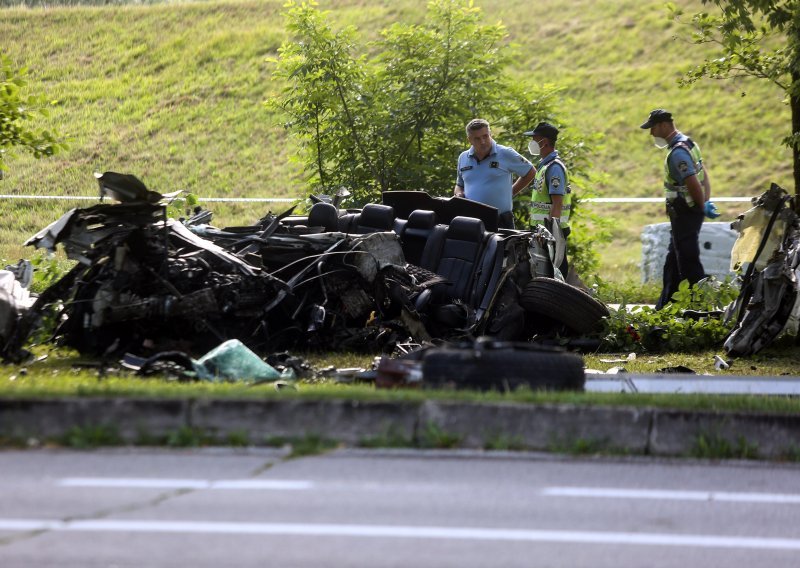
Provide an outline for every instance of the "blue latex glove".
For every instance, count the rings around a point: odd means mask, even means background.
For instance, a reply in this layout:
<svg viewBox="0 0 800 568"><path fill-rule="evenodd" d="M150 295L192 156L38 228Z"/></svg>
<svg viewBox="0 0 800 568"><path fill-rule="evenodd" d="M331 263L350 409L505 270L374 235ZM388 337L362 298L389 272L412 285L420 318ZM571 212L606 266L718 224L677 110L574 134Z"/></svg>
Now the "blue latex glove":
<svg viewBox="0 0 800 568"><path fill-rule="evenodd" d="M710 219L715 219L721 215L717 210L716 205L712 201L708 201L705 204L704 211L704 215Z"/></svg>

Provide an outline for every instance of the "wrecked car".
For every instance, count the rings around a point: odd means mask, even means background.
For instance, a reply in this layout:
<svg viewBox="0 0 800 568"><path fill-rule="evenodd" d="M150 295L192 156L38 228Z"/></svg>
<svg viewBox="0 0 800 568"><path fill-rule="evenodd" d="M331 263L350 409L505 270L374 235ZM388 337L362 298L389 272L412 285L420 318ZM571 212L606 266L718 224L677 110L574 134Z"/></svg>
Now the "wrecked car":
<svg viewBox="0 0 800 568"><path fill-rule="evenodd" d="M783 335L797 336L800 319L800 289L798 283L798 271L800 267L800 221L795 210L794 198L778 185L772 184L770 189L753 200L753 207L740 216L730 226L740 234L733 248L731 259L731 269L740 272L740 293L736 301L728 308L726 316L728 321L735 321L734 327L724 341L724 349L730 356L748 356L758 352Z"/></svg>
<svg viewBox="0 0 800 568"><path fill-rule="evenodd" d="M3 348L3 357L18 359L26 341L46 313L55 311L57 342L94 356L179 349L191 353L200 353L228 339L237 338L258 354L291 348L364 349L390 351L397 341L468 338L486 335L502 340L525 340L541 330L542 322L565 333L591 330L609 311L586 293L565 283L552 262L558 248L553 236L541 226L532 231L497 230L497 209L461 198L433 198L423 192L386 192L382 204L369 204L359 209L342 209L332 200L316 198L307 215L294 215L294 208L279 214L268 213L252 225L218 228L211 225L212 213L198 208L189 219L170 219L162 195L150 191L132 175L108 172L96 174L102 195L119 201L70 211L24 243L51 251L60 246L76 264L69 272L40 294L33 305L21 313Z"/></svg>

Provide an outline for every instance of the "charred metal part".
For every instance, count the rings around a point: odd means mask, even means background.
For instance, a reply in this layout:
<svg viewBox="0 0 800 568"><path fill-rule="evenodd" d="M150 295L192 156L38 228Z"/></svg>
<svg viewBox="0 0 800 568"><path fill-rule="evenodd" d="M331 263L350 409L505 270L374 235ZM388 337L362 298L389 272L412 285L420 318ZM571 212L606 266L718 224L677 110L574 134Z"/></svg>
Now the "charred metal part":
<svg viewBox="0 0 800 568"><path fill-rule="evenodd" d="M148 190L146 186L137 178L130 174L123 174L109 171L102 173L95 172L94 176L98 181L100 189L100 197L101 201L107 196L120 202L144 202L157 203L164 197L159 193Z"/></svg>

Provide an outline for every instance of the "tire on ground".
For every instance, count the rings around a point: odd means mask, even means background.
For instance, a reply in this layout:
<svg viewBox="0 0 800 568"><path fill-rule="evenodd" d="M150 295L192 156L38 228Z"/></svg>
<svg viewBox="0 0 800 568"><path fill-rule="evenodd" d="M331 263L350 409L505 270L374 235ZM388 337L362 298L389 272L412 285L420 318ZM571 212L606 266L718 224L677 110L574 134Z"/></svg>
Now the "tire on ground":
<svg viewBox="0 0 800 568"><path fill-rule="evenodd" d="M521 386L527 386L533 389L564 390L581 390L586 382L582 357L559 349L506 343L494 348L435 348L427 350L422 359L423 384L430 387L449 387L473 389L509 391Z"/></svg>
<svg viewBox="0 0 800 568"><path fill-rule="evenodd" d="M520 303L525 310L532 313L549 317L563 324L574 331L582 334L589 333L597 329L603 317L607 317L609 312L606 306L583 291L560 280L544 277L538 277L533 279L527 284L520 297Z"/></svg>

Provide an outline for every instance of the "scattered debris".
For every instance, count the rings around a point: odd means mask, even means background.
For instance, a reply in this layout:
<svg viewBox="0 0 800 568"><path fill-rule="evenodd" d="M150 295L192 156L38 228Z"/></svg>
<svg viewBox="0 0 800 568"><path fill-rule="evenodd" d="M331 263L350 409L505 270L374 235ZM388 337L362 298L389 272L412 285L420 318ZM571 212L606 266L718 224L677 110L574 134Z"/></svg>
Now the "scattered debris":
<svg viewBox="0 0 800 568"><path fill-rule="evenodd" d="M121 364L143 376L164 373L177 376L182 379L214 381L243 381L257 383L275 381L291 381L296 378L293 370L288 368L281 372L265 362L236 338L224 342L196 360L185 353L174 351L162 352L145 359L127 353Z"/></svg>
<svg viewBox="0 0 800 568"><path fill-rule="evenodd" d="M420 387L423 382L422 362L418 360L406 359L393 359L386 357L382 357L377 367L375 378L375 386L379 388Z"/></svg>
<svg viewBox="0 0 800 568"><path fill-rule="evenodd" d="M697 374L696 371L690 368L683 365L676 365L678 366L673 366L661 368L656 370L655 373L670 374Z"/></svg>
<svg viewBox="0 0 800 568"><path fill-rule="evenodd" d="M635 352L630 352L626 358L622 358L608 359L600 358L599 361L606 363L621 363L635 361L637 356Z"/></svg>
<svg viewBox="0 0 800 568"><path fill-rule="evenodd" d="M4 270L0 270L0 355L4 354L3 346L7 344L16 332L18 321L22 313L27 312L35 302L35 298L27 288L32 280L33 268L29 261L21 260L17 265L6 266ZM26 359L29 354L21 348L18 351L18 362Z"/></svg>
<svg viewBox="0 0 800 568"><path fill-rule="evenodd" d="M718 355L714 355L714 366L716 370L725 370L729 369L731 363L723 359Z"/></svg>

